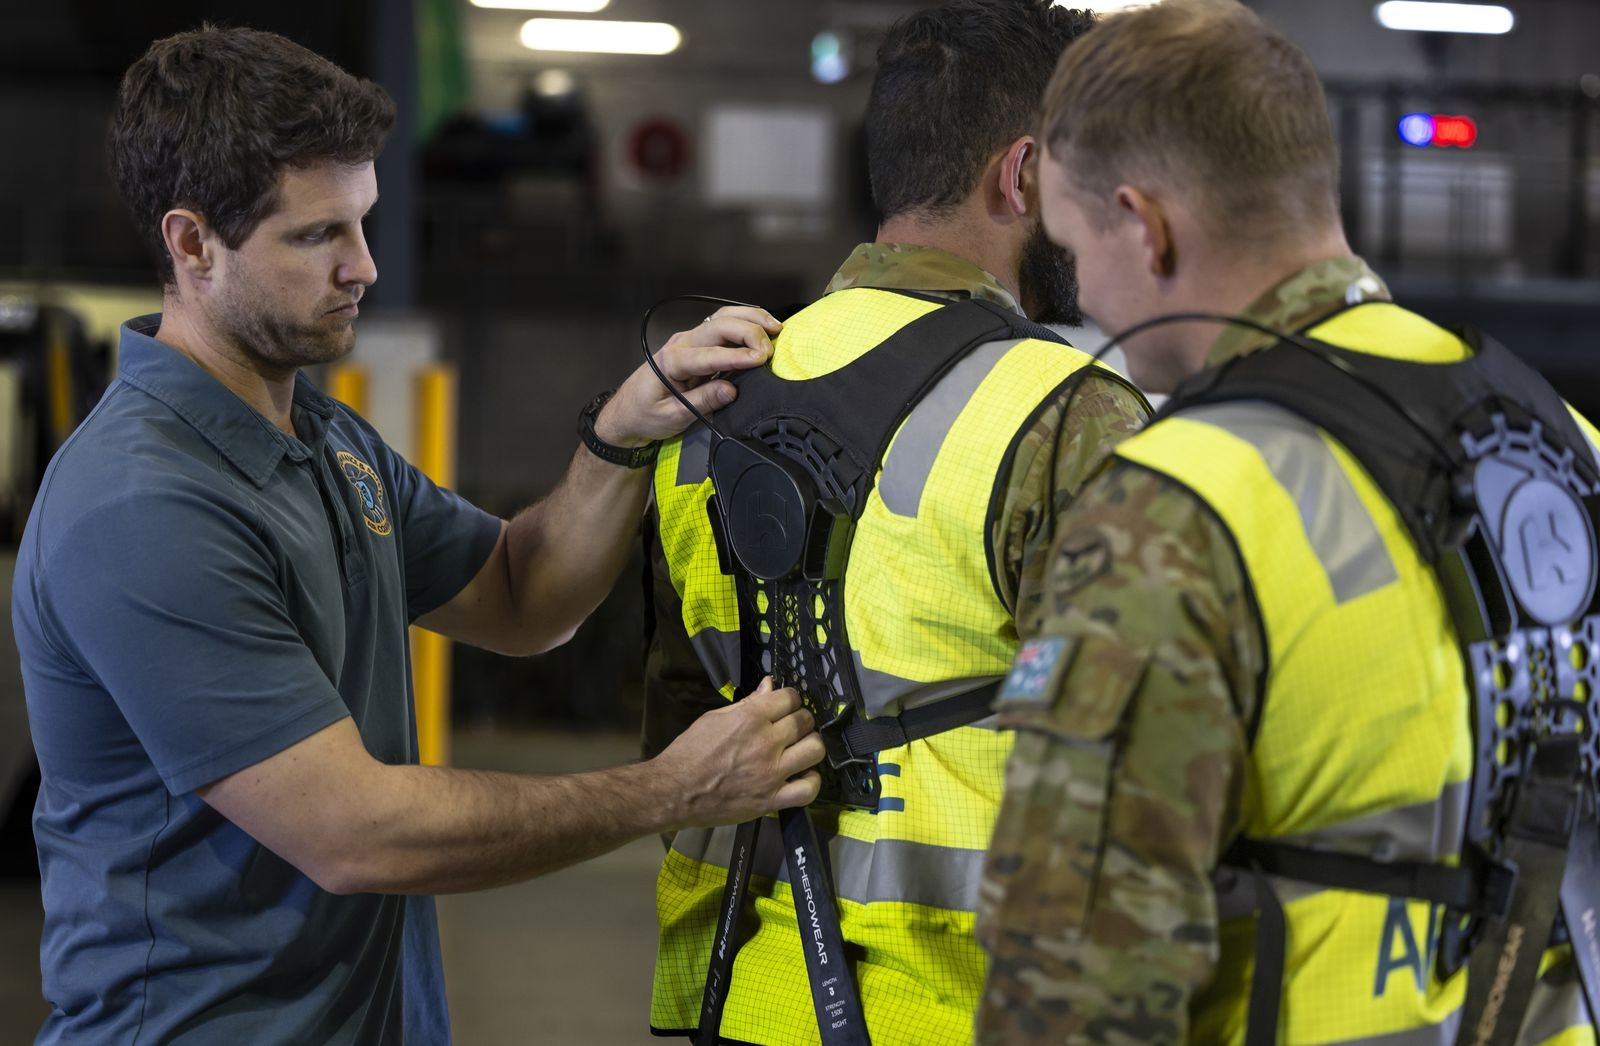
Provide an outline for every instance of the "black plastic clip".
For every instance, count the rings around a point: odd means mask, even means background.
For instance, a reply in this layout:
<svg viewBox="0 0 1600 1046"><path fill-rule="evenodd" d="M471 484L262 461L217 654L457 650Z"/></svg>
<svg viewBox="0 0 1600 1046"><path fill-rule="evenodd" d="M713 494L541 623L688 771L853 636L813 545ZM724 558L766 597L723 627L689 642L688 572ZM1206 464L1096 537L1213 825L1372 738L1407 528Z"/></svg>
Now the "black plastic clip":
<svg viewBox="0 0 1600 1046"><path fill-rule="evenodd" d="M881 791L877 767L876 752L857 753L851 748L847 733L856 719L857 713L853 704L845 703L833 717L822 722L817 731L823 740L828 762L823 771L822 802L855 809L876 810Z"/></svg>

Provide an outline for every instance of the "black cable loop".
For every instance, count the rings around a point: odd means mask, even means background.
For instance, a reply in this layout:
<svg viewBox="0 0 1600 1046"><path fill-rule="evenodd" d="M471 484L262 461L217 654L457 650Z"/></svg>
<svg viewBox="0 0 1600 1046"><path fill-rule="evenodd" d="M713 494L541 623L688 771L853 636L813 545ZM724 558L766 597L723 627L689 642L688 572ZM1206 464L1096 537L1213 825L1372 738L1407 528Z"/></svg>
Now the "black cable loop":
<svg viewBox="0 0 1600 1046"><path fill-rule="evenodd" d="M640 338L642 351L646 362L657 378L672 396L719 440L729 438L711 422L709 418L691 403L664 373L657 362L649 341L649 326L655 312L665 305L685 301L696 301L725 306L756 308L745 303L713 296L693 294L673 296L659 300L646 310L641 321Z"/></svg>

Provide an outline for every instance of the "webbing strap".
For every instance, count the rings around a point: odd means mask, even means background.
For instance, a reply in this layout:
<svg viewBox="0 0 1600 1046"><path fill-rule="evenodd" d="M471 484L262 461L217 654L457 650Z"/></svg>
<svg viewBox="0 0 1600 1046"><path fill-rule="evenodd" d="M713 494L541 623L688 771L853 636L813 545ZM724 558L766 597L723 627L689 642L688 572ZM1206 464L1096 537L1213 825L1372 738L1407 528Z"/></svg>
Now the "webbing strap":
<svg viewBox="0 0 1600 1046"><path fill-rule="evenodd" d="M1267 840L1239 839L1229 850L1221 862L1230 867L1260 869L1266 873L1310 884L1425 901L1472 914L1493 916L1505 913L1516 874L1505 866L1482 862L1456 867L1420 862L1382 862L1364 856L1312 849Z"/></svg>
<svg viewBox="0 0 1600 1046"><path fill-rule="evenodd" d="M703 993L701 1014L694 1040L695 1046L715 1046L719 1040L721 1023L731 981L732 966L740 943L738 939L747 890L763 818L757 818L740 825L737 829L719 911L719 917Z"/></svg>
<svg viewBox="0 0 1600 1046"><path fill-rule="evenodd" d="M1065 344L1060 335L1032 324L1002 306L977 298L953 303L934 298L941 306L913 320L867 352L837 370L805 380L782 379L768 367L742 371L728 378L739 388L739 397L714 414L719 430L737 439L758 436L766 423L780 417L803 420L825 434L839 446L843 458L829 465L844 486L870 486L891 440L909 413L955 365L979 346L991 341L1033 337ZM865 487L850 509L856 518L865 509ZM925 297L896 291L904 296Z"/></svg>
<svg viewBox="0 0 1600 1046"><path fill-rule="evenodd" d="M853 757L871 757L884 750L894 748L981 720L993 713L992 706L1001 682L997 681L895 716L881 716L853 722L842 730L842 739L846 750Z"/></svg>
<svg viewBox="0 0 1600 1046"><path fill-rule="evenodd" d="M806 948L807 970L824 1046L868 1041L854 982L846 964L831 876L808 816L802 811L783 812L785 847L798 922ZM739 935L755 851L763 818L741 824L736 832L703 992L701 1015L694 1041L697 1046L713 1046L720 1041L720 1028L740 939ZM866 756L975 722L989 715L1000 684L995 682L905 713L853 723L843 731L843 742L850 753ZM851 1034L850 1029L860 1029L861 1039L838 1036Z"/></svg>
<svg viewBox="0 0 1600 1046"><path fill-rule="evenodd" d="M1567 864L1561 887L1562 914L1567 927L1591 1022L1600 1024L1600 827L1594 810L1588 809L1579 815L1569 848Z"/></svg>
<svg viewBox="0 0 1600 1046"><path fill-rule="evenodd" d="M829 865L807 810L790 808L779 812L783 832L785 857L821 1042L825 1046L871 1046L854 977L848 966Z"/></svg>
<svg viewBox="0 0 1600 1046"><path fill-rule="evenodd" d="M827 854L806 809L787 809L779 813L784 853L820 1038L823 1046L870 1046L857 988L847 959ZM756 846L764 818L743 823L737 830L704 989L700 1022L693 1040L696 1046L714 1046L721 1042L720 1030L736 956L742 942L739 935Z"/></svg>
<svg viewBox="0 0 1600 1046"><path fill-rule="evenodd" d="M1283 975L1286 962L1287 932L1284 911L1267 875L1258 866L1252 873L1257 923L1256 927L1254 964L1247 1014L1245 1046L1273 1046L1277 1043Z"/></svg>
<svg viewBox="0 0 1600 1046"><path fill-rule="evenodd" d="M1268 1046L1276 1041L1286 952L1285 916L1267 877L1271 874L1316 885L1425 901L1486 918L1487 933L1472 950L1467 996L1457 1041L1460 1046L1512 1046L1536 986L1539 965L1560 907L1565 905L1591 1013L1600 994L1600 862L1594 822L1578 818L1578 746L1574 735L1545 738L1534 750L1504 829L1505 848L1501 861L1474 860L1459 868L1418 862L1390 862L1260 840L1241 839L1231 847L1222 862L1225 867L1254 876L1257 924L1245 1046ZM1584 850L1568 874L1568 844Z"/></svg>
<svg viewBox="0 0 1600 1046"><path fill-rule="evenodd" d="M1504 836L1504 858L1519 870L1506 916L1488 921L1485 936L1473 947L1468 970L1467 992L1457 1043L1461 1046L1514 1046L1537 982L1539 965L1557 915L1569 844L1573 836L1578 800L1578 747L1575 735L1544 738L1534 747L1527 776L1520 782Z"/></svg>
<svg viewBox="0 0 1600 1046"><path fill-rule="evenodd" d="M1247 1014L1245 1046L1271 1046L1277 1041L1287 948L1286 916L1268 877L1272 875L1315 885L1421 900L1479 914L1501 914L1506 910L1516 878L1515 870L1481 860L1459 868L1419 862L1380 862L1364 856L1324 851L1272 841L1241 838L1232 845L1220 862L1225 873L1239 873L1249 878L1253 887L1253 908L1256 919L1255 952Z"/></svg>

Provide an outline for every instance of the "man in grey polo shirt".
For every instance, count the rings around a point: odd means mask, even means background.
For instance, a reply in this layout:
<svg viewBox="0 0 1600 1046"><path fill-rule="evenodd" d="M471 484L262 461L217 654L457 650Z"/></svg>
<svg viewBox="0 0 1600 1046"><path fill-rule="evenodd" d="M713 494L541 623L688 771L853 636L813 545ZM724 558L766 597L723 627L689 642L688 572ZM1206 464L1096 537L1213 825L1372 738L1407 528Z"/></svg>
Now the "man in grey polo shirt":
<svg viewBox="0 0 1600 1046"><path fill-rule="evenodd" d="M43 784L34 819L47 913L41 960L51 1009L40 1042L445 1043L449 1034L431 893L506 884L592 856L632 838L693 824L731 823L814 797L821 747L792 690L767 691L706 717L656 760L592 774L540 778L418 767L405 632L409 622L511 654L562 643L614 581L645 501L647 445L684 427L689 417L642 371L588 416L586 440L557 491L507 525L433 485L352 412L319 392L296 369L346 354L363 290L377 279L360 223L377 197L372 164L395 114L384 92L271 33L207 29L156 42L124 78L110 139L117 181L163 270L165 310L123 328L119 379L50 466L23 540L12 605ZM732 396L713 373L764 361L774 320L755 310L729 310L671 342L660 362L706 408Z"/></svg>

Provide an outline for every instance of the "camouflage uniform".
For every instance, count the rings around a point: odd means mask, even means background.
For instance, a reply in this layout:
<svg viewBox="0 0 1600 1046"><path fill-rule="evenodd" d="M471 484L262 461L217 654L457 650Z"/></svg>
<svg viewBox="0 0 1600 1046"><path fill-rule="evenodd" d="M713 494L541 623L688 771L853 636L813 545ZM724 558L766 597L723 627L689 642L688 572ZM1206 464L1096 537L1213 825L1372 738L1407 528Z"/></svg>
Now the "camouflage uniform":
<svg viewBox="0 0 1600 1046"><path fill-rule="evenodd" d="M1000 593L1018 619L1038 599L1049 549L1055 538L1057 518L1116 443L1136 432L1148 417L1144 406L1122 385L1090 374L1078 385L1076 395L1063 396L1045 407L1020 439L1007 476L1003 478L1005 494L990 542L1001 558ZM648 657L643 750L647 757L655 755L700 714L727 703L707 682L706 674L684 631L680 606L659 541L651 540L654 634ZM859 244L828 284L826 293L851 287L912 290L960 299L981 298L1021 313L1017 301L993 276L969 262L942 251L912 244Z"/></svg>
<svg viewBox="0 0 1600 1046"><path fill-rule="evenodd" d="M1210 875L1237 831L1249 756L1246 730L1259 699L1266 644L1232 537L1197 496L1164 476L1115 459L1083 491L1066 516L1039 592L1023 591L1020 601L1038 612L1017 620L1026 644L1000 698L1001 723L1019 731L980 894L978 935L992 960L977 1019L978 1042L1186 1042L1189 1012L1218 961L1218 921ZM1383 282L1357 258L1315 264L1262 295L1245 313L1251 319L1290 331L1312 326L1350 304L1389 299ZM1214 345L1206 362L1211 367L1272 343L1269 336L1230 326Z"/></svg>

